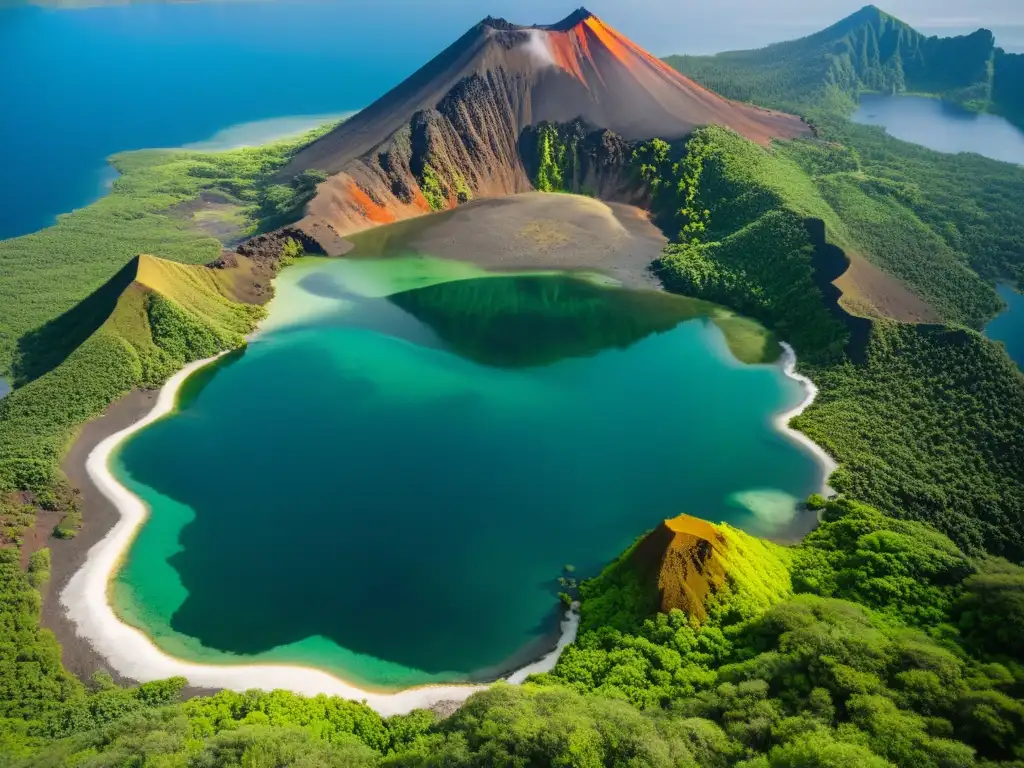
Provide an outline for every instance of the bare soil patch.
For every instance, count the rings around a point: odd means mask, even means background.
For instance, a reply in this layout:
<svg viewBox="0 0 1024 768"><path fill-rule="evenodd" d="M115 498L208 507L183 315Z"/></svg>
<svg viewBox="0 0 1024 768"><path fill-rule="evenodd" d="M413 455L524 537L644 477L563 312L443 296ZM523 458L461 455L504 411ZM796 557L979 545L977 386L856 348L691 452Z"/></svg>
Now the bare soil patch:
<svg viewBox="0 0 1024 768"><path fill-rule="evenodd" d="M217 239L225 246L235 246L247 237L245 230L247 221L240 205L229 197L215 192L203 191L197 199L178 204L170 209L170 213L189 222L194 229Z"/></svg>
<svg viewBox="0 0 1024 768"><path fill-rule="evenodd" d="M461 206L447 214L419 219L407 234L410 248L438 257L470 261L492 269L511 270L547 269L556 270L594 270L609 275L630 288L661 288L660 282L651 270L651 265L659 256L667 240L642 210L632 206L575 195L531 192L507 197L475 201Z"/></svg>
<svg viewBox="0 0 1024 768"><path fill-rule="evenodd" d="M850 268L833 283L844 293L840 303L850 313L866 317L881 317L909 323L932 323L941 321L939 314L926 302L907 288L899 279L883 271L856 253L848 253Z"/></svg>

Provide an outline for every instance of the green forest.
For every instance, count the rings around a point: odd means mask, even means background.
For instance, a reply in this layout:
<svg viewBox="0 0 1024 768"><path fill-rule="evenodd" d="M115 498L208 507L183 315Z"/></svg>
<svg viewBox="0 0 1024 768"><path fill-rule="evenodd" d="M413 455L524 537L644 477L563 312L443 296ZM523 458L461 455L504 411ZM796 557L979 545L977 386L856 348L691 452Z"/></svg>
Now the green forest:
<svg viewBox="0 0 1024 768"><path fill-rule="evenodd" d="M1019 766L1024 726L1020 633L1024 628L1024 569L998 558L969 558L949 539L924 523L900 520L859 502L812 500L822 511L822 524L799 545L782 549L728 528L720 528L736 557L726 563L726 584L708 601L702 622L677 610L658 614L650 581L628 551L599 576L581 585L582 632L551 673L536 676L523 686L494 685L444 720L426 709L384 719L363 704L323 696L307 698L282 691L227 692L177 702L183 678L120 689L102 674L83 684L62 669L53 636L38 627L39 594L29 583L12 550L0 550L1 609L6 641L0 648L0 743L13 766L703 766Z"/></svg>
<svg viewBox="0 0 1024 768"><path fill-rule="evenodd" d="M993 33L986 29L958 37L929 37L871 4L824 30L797 40L773 44L757 50L725 52L711 56L669 56L666 62L718 93L737 100L758 103L809 116L821 110L851 111L861 92L930 94L973 110L997 112L1019 122L1023 102L1021 98L1024 87L1024 55L1009 53L996 46Z"/></svg>
<svg viewBox="0 0 1024 768"><path fill-rule="evenodd" d="M133 387L155 387L186 362L239 346L262 315L199 266L219 256L223 242L196 222L210 220L239 238L295 219L322 176L312 172L285 184L274 175L304 140L216 154L175 151L127 153L112 160L122 175L106 198L33 235L0 243L0 369L18 385L0 405L0 766L266 767L289 766L674 766L783 768L1024 767L1024 374L978 329L1001 308L993 282L1024 283L1024 169L972 155L941 155L847 120L862 92L927 93L1024 121L1024 58L996 48L988 32L951 39L928 38L871 6L819 34L756 51L668 59L677 69L727 96L799 113L815 127L818 137L760 147L723 128L705 127L683 141L635 143L623 175L647 194L654 218L671 240L656 267L667 288L753 317L799 352L800 369L820 387L815 404L792 423L836 458L835 498L810 497L822 523L796 545L778 546L721 525L723 580L697 612L659 611L659 584L640 558L645 538L579 587L581 631L552 670L518 686L497 683L445 718L425 709L385 719L362 703L276 691L224 692L183 699L184 678L120 687L104 672L81 681L62 666L59 643L39 622L50 569L49 549L25 557L19 547L39 508L63 514L54 536L73 536L80 522L75 493L60 476L59 461L79 426ZM538 127L525 163L542 191L580 192L587 143L575 125ZM897 282L930 312L930 322L913 324L888 317L867 295L841 294L831 282L859 258ZM433 208L444 202L430 186L439 172L428 166L421 181Z"/></svg>

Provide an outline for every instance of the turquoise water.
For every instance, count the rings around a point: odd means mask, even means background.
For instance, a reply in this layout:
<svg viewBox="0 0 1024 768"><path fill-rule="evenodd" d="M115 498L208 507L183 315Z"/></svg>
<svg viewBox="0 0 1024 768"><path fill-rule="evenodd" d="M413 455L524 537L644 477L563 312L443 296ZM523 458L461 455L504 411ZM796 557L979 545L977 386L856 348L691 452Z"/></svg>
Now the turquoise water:
<svg viewBox="0 0 1024 768"><path fill-rule="evenodd" d="M803 392L774 365L744 366L730 356L720 330L680 297L614 288L572 275L489 275L465 264L412 257L386 260L305 260L281 273L265 332L245 350L197 373L182 390L179 412L140 432L115 455L114 470L153 510L114 584L114 603L123 617L146 630L166 650L187 659L224 662L261 660L313 664L365 685L384 688L489 677L536 652L557 625L557 579L569 563L582 575L592 574L660 520L684 512L733 523L758 534L782 534L805 521L794 519L797 500L818 488L821 477L813 458L771 426L771 415L798 402Z"/></svg>
<svg viewBox="0 0 1024 768"><path fill-rule="evenodd" d="M922 97L865 94L852 120L861 124L883 126L892 136L946 153L971 152L1011 163L1024 164L1024 133L1004 118L989 114L977 114L940 100Z"/></svg>
<svg viewBox="0 0 1024 768"><path fill-rule="evenodd" d="M1006 285L1000 285L996 287L999 294L1007 304L1007 309L989 323L984 330L986 336L1004 344L1010 357L1024 370L1024 296Z"/></svg>

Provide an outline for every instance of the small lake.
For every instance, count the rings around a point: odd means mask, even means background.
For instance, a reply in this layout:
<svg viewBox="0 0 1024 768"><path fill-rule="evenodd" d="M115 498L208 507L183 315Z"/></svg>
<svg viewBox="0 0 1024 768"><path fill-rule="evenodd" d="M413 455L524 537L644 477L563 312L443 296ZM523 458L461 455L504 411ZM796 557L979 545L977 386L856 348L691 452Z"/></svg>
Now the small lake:
<svg viewBox="0 0 1024 768"><path fill-rule="evenodd" d="M0 376L0 400L12 391L12 389L8 381L4 378Z"/></svg>
<svg viewBox="0 0 1024 768"><path fill-rule="evenodd" d="M264 331L248 348L198 372L183 386L178 411L134 436L111 460L117 477L146 501L152 511L112 585L114 609L174 656L216 663L261 661L316 666L368 687L391 689L432 682L488 679L541 654L557 628L559 577L570 563L581 576L592 575L657 522L685 511L764 535L799 535L809 523L797 502L821 486L820 468L806 449L772 427L772 416L800 402L803 390L775 364L743 365L730 354L721 328L702 314L705 304L663 293L612 287L588 274L493 274L467 264L401 253L391 259L304 259L281 274Z"/></svg>
<svg viewBox="0 0 1024 768"><path fill-rule="evenodd" d="M1006 285L1000 285L996 287L999 294L1007 304L1007 309L989 323L984 330L985 335L994 340L1002 342L1005 346L1010 357L1024 370L1024 296Z"/></svg>
<svg viewBox="0 0 1024 768"><path fill-rule="evenodd" d="M924 97L866 94L861 97L860 104L853 117L854 122L884 127L888 133L900 139L922 145L937 151L948 153L971 152L1006 162L1024 164L1024 133L1005 119L995 115L974 113L944 101Z"/></svg>

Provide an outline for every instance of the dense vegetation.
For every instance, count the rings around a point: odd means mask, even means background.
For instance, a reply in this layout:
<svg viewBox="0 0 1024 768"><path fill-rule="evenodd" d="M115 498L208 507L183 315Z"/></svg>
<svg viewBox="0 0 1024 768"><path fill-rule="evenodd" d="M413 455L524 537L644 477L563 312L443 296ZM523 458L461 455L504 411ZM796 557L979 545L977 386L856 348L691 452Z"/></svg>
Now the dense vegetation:
<svg viewBox="0 0 1024 768"><path fill-rule="evenodd" d="M662 278L670 289L722 303L767 323L780 337L819 359L840 358L847 334L842 324L830 315L813 277L813 248L801 217L829 213L801 172L723 128L700 129L684 146L674 149L658 139L636 148L633 161L653 192L653 208L669 232L677 232L676 243L667 247L661 262Z"/></svg>
<svg viewBox="0 0 1024 768"><path fill-rule="evenodd" d="M956 38L928 38L871 5L831 27L808 37L755 50L699 57L673 56L667 62L712 89L737 99L792 110L812 121L831 143L798 142L788 154L810 173L865 255L896 275L944 312L954 305L957 292L965 289L971 296L969 305L943 317L975 324L992 312L993 298L984 295L963 266L968 265L986 280L1024 281L1024 223L1017 214L1024 191L1024 169L971 154L947 155L890 138L883 130L849 123L846 119L863 91L932 93L982 109L992 109L1019 120L1024 114L1024 57L996 49L987 30ZM934 269L919 256L937 254L943 269ZM941 290L927 282L941 277L954 282ZM832 237L842 246L844 233L836 229Z"/></svg>
<svg viewBox="0 0 1024 768"><path fill-rule="evenodd" d="M824 221L830 238L849 249L873 247L869 233L878 231L877 253L886 253L884 266L898 275L918 275L911 283L954 319L978 321L992 311L992 290L953 254L943 261L943 239L901 202L913 193L908 182L892 182L863 173L856 151L818 141L789 142L768 152L722 128L704 128L677 148L654 140L638 147L633 158L639 173L653 191L654 208L677 236L662 258L661 272L668 287L730 306L759 319L796 347L822 394L796 424L842 462L832 485L896 514L929 521L972 552L983 548L1018 560L1024 557L1024 444L1024 379L1002 350L971 330L940 326L909 326L878 320L856 350L849 350L842 312L831 312L815 279L815 254L805 223L807 216ZM937 204L921 201L918 206L937 222ZM900 240L900 221L910 227L907 238Z"/></svg>
<svg viewBox="0 0 1024 768"><path fill-rule="evenodd" d="M827 104L831 109L850 110L861 91L932 94L975 110L997 110L1013 118L1020 116L1023 57L997 49L992 33L982 28L969 35L950 38L928 37L874 6L868 6L825 30L797 40L774 44L758 50L726 52L712 56L670 56L668 63L716 91L734 99L757 102L799 113Z"/></svg>
<svg viewBox="0 0 1024 768"><path fill-rule="evenodd" d="M825 502L822 525L800 545L785 551L723 528L738 556L726 566L727 584L711 597L703 623L681 613L654 614L631 551L582 588L584 624L578 642L565 653L554 671L519 687L500 685L473 697L453 716L443 720L427 710L384 719L363 705L327 697L306 698L283 692L222 693L174 704L182 679L120 690L100 676L85 687L62 671L53 639L37 628L38 599L10 552L0 552L3 622L19 631L20 658L0 645L0 685L6 695L1 743L14 765L305 766L483 766L506 765L642 766L1015 766L1024 748L1021 650L1014 631L1024 627L1024 570L1001 561L970 561L945 537L922 523L898 521L856 501ZM1000 610L1000 630L991 633L985 622L990 607Z"/></svg>
<svg viewBox="0 0 1024 768"><path fill-rule="evenodd" d="M1021 118L1024 60L995 49L987 32L950 40L926 38L871 7L815 36L758 51L672 59L673 64L729 96L795 109L814 121L825 140L785 142L765 151L724 129L708 128L675 145L655 140L632 147L624 162L672 240L660 266L670 288L722 303L757 318L798 348L803 367L822 389L816 404L795 423L842 462L832 481L842 499L811 499L823 523L797 546L784 549L723 527L725 582L699 611L658 613L657 584L638 562L639 543L581 589L581 634L552 671L520 687L495 685L445 720L428 711L384 719L360 703L280 692L225 692L178 703L181 678L120 689L102 674L83 684L63 669L53 635L39 628L40 594L49 572L48 555L0 547L0 762L28 766L490 766L494 765L810 767L1024 765L1024 569L992 554L1024 561L1024 379L1004 352L973 331L999 307L987 280L1024 278L1024 170L974 156L943 156L844 121L861 90L924 91ZM0 405L0 536L15 544L37 505L68 511L58 533L75 527L74 497L54 471L73 429L131 386L157 384L186 361L237 345L259 314L232 302L208 271L135 256L146 251L191 265L211 260L220 244L197 229L187 205L212 193L244 231L293 219L322 176L312 172L283 185L271 177L290 147L222 153L135 153L115 159L123 175L108 198L39 234L0 244L0 370L12 366L20 387ZM948 325L896 324L862 296L873 321L858 324L837 305L820 228L829 242L897 277ZM582 191L579 125L539 127L532 139L538 189ZM420 184L432 209L452 202L437 170L426 166Z"/></svg>
<svg viewBox="0 0 1024 768"><path fill-rule="evenodd" d="M899 278L944 321L978 328L999 306L987 281L1004 280L1019 284L1024 280L1024 224L1017 212L1024 201L1024 169L975 155L945 155L891 138L880 129L852 124L844 117L862 90L926 91L967 98L973 62L985 59L986 33L947 41L922 37L895 20L870 7L820 34L756 51L669 61L709 86L766 105L788 104L813 120L824 140L785 142L766 155L778 179L797 166L830 212L822 216L830 241ZM832 484L892 513L930 521L973 552L982 547L1018 560L1024 557L1022 455L1024 380L1001 350L973 332L961 328L876 322L852 362L830 365L804 354L805 366L821 389L820 398L796 424L842 461ZM730 253L716 237L674 247L665 264L680 275L681 287L703 289L708 298L733 290L732 306L762 300L766 278L759 275L760 260L743 258L751 249ZM997 52L995 81L1005 91L986 107L1003 109L1020 95L1018 58ZM873 314L870 297L846 296L845 303ZM783 207L802 213L808 208L791 194ZM904 85L886 79L903 71Z"/></svg>
<svg viewBox="0 0 1024 768"><path fill-rule="evenodd" d="M945 155L917 145L894 139L879 128L854 124L834 117L823 120L821 128L833 142L817 153L828 157L836 143L843 145L856 158L860 172L874 181L873 199L896 210L907 210L916 221L912 224L926 238L920 243L900 243L902 249L927 252L939 238L937 253L952 253L986 280L1005 280L1024 285L1024 221L1017 213L1024 198L1024 171L1021 167L972 154ZM976 284L963 276L963 269L954 269L954 273L973 294L978 291ZM819 162L803 153L795 158L810 170ZM868 255L881 260L887 258L882 247L877 252L869 251ZM799 143L792 148L797 150L808 147L807 143ZM827 165L814 172L828 174ZM978 299L979 307L983 309L986 303Z"/></svg>
<svg viewBox="0 0 1024 768"><path fill-rule="evenodd" d="M134 387L155 387L187 362L240 346L262 314L261 308L231 301L234 275L229 271L194 266L220 255L222 243L203 230L211 215L238 225L238 233L254 231L288 215L309 196L320 176L310 171L285 185L276 182L272 175L306 139L226 152L149 151L119 155L112 160L122 174L107 197L82 210L62 216L54 227L0 244L0 370L11 366L17 388L0 403L0 542L18 542L38 507L62 512L56 535L72 536L80 523L77 499L58 471L58 464L76 429Z"/></svg>
<svg viewBox="0 0 1024 768"><path fill-rule="evenodd" d="M899 515L930 522L972 552L984 549L1019 561L1024 559L1024 440L1024 378L1003 350L973 331L939 326L918 326L881 322L874 324L864 363L810 368L821 392L813 407L794 423L843 463L832 479L833 486Z"/></svg>

